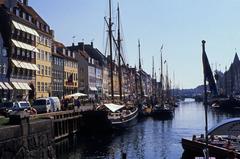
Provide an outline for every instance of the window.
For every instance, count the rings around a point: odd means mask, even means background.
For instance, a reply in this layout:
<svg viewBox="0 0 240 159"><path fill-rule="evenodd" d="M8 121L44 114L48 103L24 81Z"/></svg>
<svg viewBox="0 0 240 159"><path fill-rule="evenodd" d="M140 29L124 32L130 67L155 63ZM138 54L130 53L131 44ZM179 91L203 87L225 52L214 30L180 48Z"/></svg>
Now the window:
<svg viewBox="0 0 240 159"><path fill-rule="evenodd" d="M38 52L37 55L37 60L40 60L40 52Z"/></svg>
<svg viewBox="0 0 240 159"><path fill-rule="evenodd" d="M44 67L45 66L41 65L41 74L44 75Z"/></svg>
<svg viewBox="0 0 240 159"><path fill-rule="evenodd" d="M20 54L20 50L21 49L17 48L17 53L18 57Z"/></svg>
<svg viewBox="0 0 240 159"><path fill-rule="evenodd" d="M27 50L22 49L22 56L25 56L26 54L25 50L26 51Z"/></svg>
<svg viewBox="0 0 240 159"><path fill-rule="evenodd" d="M26 15L23 11L22 14L22 18L26 20Z"/></svg>
<svg viewBox="0 0 240 159"><path fill-rule="evenodd" d="M44 92L44 82L41 82L41 91Z"/></svg>
<svg viewBox="0 0 240 159"><path fill-rule="evenodd" d="M32 16L31 18L30 14L28 18L30 19L28 19L30 23L31 21L32 23Z"/></svg>
<svg viewBox="0 0 240 159"><path fill-rule="evenodd" d="M48 74L48 68L49 67L45 66L45 76L49 75Z"/></svg>
<svg viewBox="0 0 240 159"><path fill-rule="evenodd" d="M35 53L33 52L31 52L32 59L36 58L35 57Z"/></svg>
<svg viewBox="0 0 240 159"><path fill-rule="evenodd" d="M41 70L39 63L37 66L38 66L39 71L37 71L37 74L40 74L40 70Z"/></svg>
<svg viewBox="0 0 240 159"><path fill-rule="evenodd" d="M48 91L48 83L45 83L45 91Z"/></svg>
<svg viewBox="0 0 240 159"><path fill-rule="evenodd" d="M27 58L31 57L30 54L29 50L28 52L27 50Z"/></svg>
<svg viewBox="0 0 240 159"><path fill-rule="evenodd" d="M40 92L40 86L41 88L40 83L40 82L37 82L37 91Z"/></svg>
<svg viewBox="0 0 240 159"><path fill-rule="evenodd" d="M19 9L16 9L16 15L19 16Z"/></svg>
<svg viewBox="0 0 240 159"><path fill-rule="evenodd" d="M48 72L49 77L51 73L51 67L49 67Z"/></svg>
<svg viewBox="0 0 240 159"><path fill-rule="evenodd" d="M48 54L49 53L45 52L45 59L43 60L47 61L48 59Z"/></svg>
<svg viewBox="0 0 240 159"><path fill-rule="evenodd" d="M40 28L40 24L38 20L36 23L38 28Z"/></svg>
<svg viewBox="0 0 240 159"><path fill-rule="evenodd" d="M44 58L44 52L45 51L41 50L41 59L43 62Z"/></svg>

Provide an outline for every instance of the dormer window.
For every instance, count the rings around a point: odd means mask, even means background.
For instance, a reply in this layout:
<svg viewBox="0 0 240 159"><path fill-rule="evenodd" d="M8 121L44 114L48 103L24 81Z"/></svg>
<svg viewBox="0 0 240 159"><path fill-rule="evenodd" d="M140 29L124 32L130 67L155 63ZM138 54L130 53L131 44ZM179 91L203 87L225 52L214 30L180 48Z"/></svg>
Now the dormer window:
<svg viewBox="0 0 240 159"><path fill-rule="evenodd" d="M63 49L63 53L65 56L66 52L65 48L63 48Z"/></svg>
<svg viewBox="0 0 240 159"><path fill-rule="evenodd" d="M22 12L22 18L26 20L26 13Z"/></svg>
<svg viewBox="0 0 240 159"><path fill-rule="evenodd" d="M36 23L36 24L38 28L40 28L40 24L38 20Z"/></svg>
<svg viewBox="0 0 240 159"><path fill-rule="evenodd" d="M71 57L70 53L71 54L70 50L69 49L68 52L67 56Z"/></svg>
<svg viewBox="0 0 240 159"><path fill-rule="evenodd" d="M47 25L46 27L46 31L48 34L49 30L49 27Z"/></svg>
<svg viewBox="0 0 240 159"><path fill-rule="evenodd" d="M19 9L16 9L16 16L20 16L18 15L20 14Z"/></svg>
<svg viewBox="0 0 240 159"><path fill-rule="evenodd" d="M29 22L32 22L32 18L29 14L28 18Z"/></svg>

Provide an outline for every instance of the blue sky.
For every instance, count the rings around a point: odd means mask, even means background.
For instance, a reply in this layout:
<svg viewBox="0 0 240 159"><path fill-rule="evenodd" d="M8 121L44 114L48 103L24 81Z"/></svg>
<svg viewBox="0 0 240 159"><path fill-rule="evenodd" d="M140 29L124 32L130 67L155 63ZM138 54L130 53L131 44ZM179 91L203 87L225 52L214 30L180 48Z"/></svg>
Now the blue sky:
<svg viewBox="0 0 240 159"><path fill-rule="evenodd" d="M133 66L138 63L138 55L137 40L141 39L141 50L143 61L143 67L148 73L152 73L152 56L155 56L155 68L159 68L160 64L160 49L162 44L164 45L163 56L168 62L170 76L173 77L173 70L175 73L175 84L182 88L192 88L202 83L203 79L201 57L201 40L206 40L206 51L210 62L214 68L218 67L225 71L225 66L229 67L234 57L235 49L239 52L240 36L240 11L239 13L240 4L240 0L198 0L200 1L186 0L112 0L113 6L114 21L116 21L116 8L118 1L120 5L122 28L123 28L125 53L129 63ZM94 46L104 53L105 52L106 34L104 27L104 16L108 16L108 0L40 0L29 0L30 5L44 18L55 32L55 39L69 46L73 41L72 37L76 35L75 43L83 40L86 43L94 42Z"/></svg>

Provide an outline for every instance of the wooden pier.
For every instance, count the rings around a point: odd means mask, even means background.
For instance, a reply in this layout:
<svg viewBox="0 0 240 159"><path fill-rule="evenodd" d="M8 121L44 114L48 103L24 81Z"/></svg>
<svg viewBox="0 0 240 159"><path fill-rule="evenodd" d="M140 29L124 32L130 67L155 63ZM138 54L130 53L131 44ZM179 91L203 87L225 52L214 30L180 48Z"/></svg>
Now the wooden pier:
<svg viewBox="0 0 240 159"><path fill-rule="evenodd" d="M52 126L54 134L53 133L54 139L55 141L66 137L70 135L80 131L82 115L80 114L84 111L83 110L77 109L73 110L71 110L56 112L42 114L34 115L30 117L30 120L44 119L49 118L52 120Z"/></svg>

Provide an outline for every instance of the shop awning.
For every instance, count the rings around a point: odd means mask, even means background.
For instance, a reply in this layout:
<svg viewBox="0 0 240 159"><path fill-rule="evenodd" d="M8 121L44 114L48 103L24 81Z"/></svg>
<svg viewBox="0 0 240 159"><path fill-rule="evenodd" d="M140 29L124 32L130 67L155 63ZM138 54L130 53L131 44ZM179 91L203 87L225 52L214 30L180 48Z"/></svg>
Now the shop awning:
<svg viewBox="0 0 240 159"><path fill-rule="evenodd" d="M5 90L9 90L8 89L3 83L4 82L0 82L0 86Z"/></svg>
<svg viewBox="0 0 240 159"><path fill-rule="evenodd" d="M12 59L13 64L17 67L20 68L29 69L30 70L39 71L39 69L35 64L27 63L22 61L14 60Z"/></svg>
<svg viewBox="0 0 240 159"><path fill-rule="evenodd" d="M32 90L28 84L26 83L22 83L22 84L25 88L27 90Z"/></svg>
<svg viewBox="0 0 240 159"><path fill-rule="evenodd" d="M88 88L92 91L97 91L97 88L95 87L90 87Z"/></svg>
<svg viewBox="0 0 240 159"><path fill-rule="evenodd" d="M23 90L27 90L27 89L23 83L18 82L19 87Z"/></svg>
<svg viewBox="0 0 240 159"><path fill-rule="evenodd" d="M18 84L17 82L12 82L13 85L17 90L21 90L22 89Z"/></svg>
<svg viewBox="0 0 240 159"><path fill-rule="evenodd" d="M39 35L36 30L33 29L29 27L19 23L13 20L12 21L12 22L15 28L22 31L26 32L35 36L38 36L39 38Z"/></svg>
<svg viewBox="0 0 240 159"><path fill-rule="evenodd" d="M21 68L20 62L12 59L13 60L11 60L16 67Z"/></svg>
<svg viewBox="0 0 240 159"><path fill-rule="evenodd" d="M31 45L25 43L12 39L11 40L16 47L24 49L35 52L39 53L39 50L35 47Z"/></svg>
<svg viewBox="0 0 240 159"><path fill-rule="evenodd" d="M12 86L7 82L4 82L5 85L9 90L13 90Z"/></svg>

